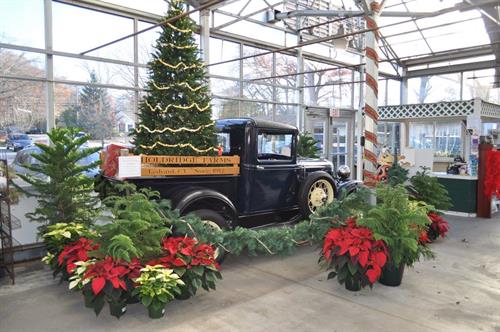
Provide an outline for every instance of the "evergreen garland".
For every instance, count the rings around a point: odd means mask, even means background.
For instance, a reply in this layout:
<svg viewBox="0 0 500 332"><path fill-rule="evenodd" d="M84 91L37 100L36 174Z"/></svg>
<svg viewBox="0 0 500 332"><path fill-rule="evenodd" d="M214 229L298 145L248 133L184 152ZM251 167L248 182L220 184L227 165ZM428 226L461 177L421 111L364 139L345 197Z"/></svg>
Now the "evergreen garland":
<svg viewBox="0 0 500 332"><path fill-rule="evenodd" d="M301 244L319 245L323 240L324 236L329 229L342 224L347 217L360 214L361 211L365 211L368 206L366 203L368 194L366 190L360 190L340 200L335 200L330 204L320 209L308 220L302 221L290 227L272 227L256 230L238 227L230 231L215 230L201 221L198 217L191 215L180 217L177 210L172 210L163 204L162 212L168 224L173 226L174 234L186 235L197 238L200 242L215 244L232 254L239 255L246 251L251 255L289 255Z"/></svg>
<svg viewBox="0 0 500 332"><path fill-rule="evenodd" d="M147 85L148 95L140 102L137 126L132 134L137 154L162 155L205 155L215 153L216 141L214 131L214 124L211 118L210 96L206 71L200 58L198 49L193 36L196 25L187 15L171 23L163 24L161 33L156 43L156 48L149 63L149 81ZM183 14L183 4L179 1L171 1L165 20Z"/></svg>
<svg viewBox="0 0 500 332"><path fill-rule="evenodd" d="M93 179L86 177L82 173L98 166L99 161L86 165L78 164L81 160L100 150L100 148L84 148L85 143L89 140L88 136L77 137L78 129L54 128L47 134L52 145L34 144L42 151L31 156L39 162L28 165L22 165L33 174L17 174L20 178L30 184L34 190L28 191L19 187L27 196L37 197L38 206L34 211L25 215L29 220L43 223L38 229L43 232L47 224L66 223L73 222L87 224L91 224L96 213L96 207L99 199L93 194Z"/></svg>

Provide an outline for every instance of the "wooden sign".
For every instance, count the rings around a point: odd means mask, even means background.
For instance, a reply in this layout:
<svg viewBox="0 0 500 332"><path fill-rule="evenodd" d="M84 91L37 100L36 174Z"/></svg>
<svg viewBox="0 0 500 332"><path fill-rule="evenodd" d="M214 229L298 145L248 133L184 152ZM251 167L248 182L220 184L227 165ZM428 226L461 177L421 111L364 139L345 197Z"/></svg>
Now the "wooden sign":
<svg viewBox="0 0 500 332"><path fill-rule="evenodd" d="M141 176L178 176L201 175L239 175L239 167L230 166L232 167L142 167L141 172Z"/></svg>
<svg viewBox="0 0 500 332"><path fill-rule="evenodd" d="M205 175L238 175L240 171L239 165L240 161L240 156L155 156L141 155L141 176L182 176ZM183 166L181 165L197 165L195 166Z"/></svg>
<svg viewBox="0 0 500 332"><path fill-rule="evenodd" d="M152 156L142 155L142 163L145 164L234 164L236 165L240 163L240 156Z"/></svg>

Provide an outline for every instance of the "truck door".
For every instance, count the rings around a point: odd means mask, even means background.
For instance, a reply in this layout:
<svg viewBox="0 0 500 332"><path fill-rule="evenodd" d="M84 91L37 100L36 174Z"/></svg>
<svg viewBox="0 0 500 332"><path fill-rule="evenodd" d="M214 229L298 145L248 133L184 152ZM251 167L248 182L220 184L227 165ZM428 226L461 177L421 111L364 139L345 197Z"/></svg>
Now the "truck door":
<svg viewBox="0 0 500 332"><path fill-rule="evenodd" d="M252 183L251 190L250 208L252 212L261 212L288 209L296 205L296 197L298 189L298 166L296 160L296 134L282 131L267 129L258 129L256 137L257 141L256 148L257 153L255 167L249 177Z"/></svg>

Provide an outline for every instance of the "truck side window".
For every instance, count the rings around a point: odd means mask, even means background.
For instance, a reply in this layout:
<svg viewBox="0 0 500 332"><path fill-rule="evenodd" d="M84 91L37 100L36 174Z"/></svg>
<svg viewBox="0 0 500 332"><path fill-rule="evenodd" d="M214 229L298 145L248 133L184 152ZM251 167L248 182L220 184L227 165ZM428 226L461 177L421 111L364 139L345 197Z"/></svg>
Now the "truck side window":
<svg viewBox="0 0 500 332"><path fill-rule="evenodd" d="M225 154L230 154L231 148L230 133L226 132L218 132L217 134L216 132L217 140L217 146L223 147L222 148L222 153Z"/></svg>
<svg viewBox="0 0 500 332"><path fill-rule="evenodd" d="M292 160L292 146L293 134L274 134L262 132L258 134L258 160Z"/></svg>

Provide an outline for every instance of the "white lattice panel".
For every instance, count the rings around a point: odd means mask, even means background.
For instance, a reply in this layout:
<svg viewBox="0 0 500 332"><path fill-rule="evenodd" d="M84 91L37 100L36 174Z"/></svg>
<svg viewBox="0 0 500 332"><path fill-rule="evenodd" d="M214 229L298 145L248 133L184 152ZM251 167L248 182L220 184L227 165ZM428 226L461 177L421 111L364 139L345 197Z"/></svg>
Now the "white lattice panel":
<svg viewBox="0 0 500 332"><path fill-rule="evenodd" d="M466 116L472 114L474 109L474 100L469 100L467 101L443 102L434 103L414 104L387 106L381 106L378 108L379 118L381 120L409 119L424 118Z"/></svg>
<svg viewBox="0 0 500 332"><path fill-rule="evenodd" d="M500 118L500 105L482 101L481 106L481 116L497 118Z"/></svg>

